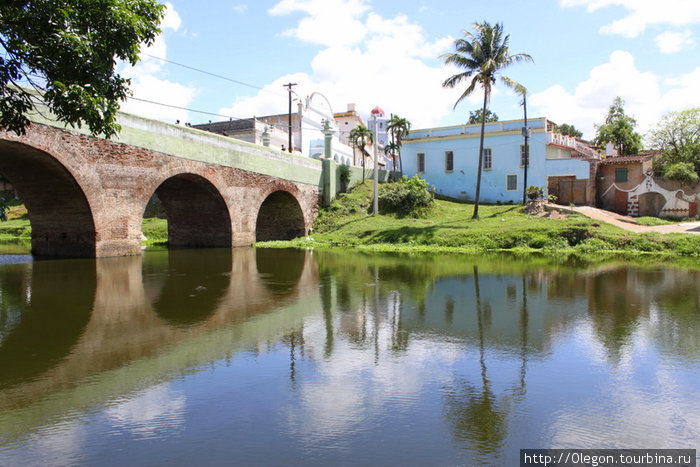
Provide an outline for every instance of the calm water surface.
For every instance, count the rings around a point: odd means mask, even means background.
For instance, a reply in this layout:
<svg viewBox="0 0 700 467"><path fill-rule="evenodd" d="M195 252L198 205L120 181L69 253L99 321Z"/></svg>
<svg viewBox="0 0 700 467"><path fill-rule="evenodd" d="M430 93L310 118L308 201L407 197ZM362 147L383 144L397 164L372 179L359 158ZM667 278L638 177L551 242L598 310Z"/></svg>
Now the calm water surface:
<svg viewBox="0 0 700 467"><path fill-rule="evenodd" d="M698 448L700 440L700 272L692 270L657 267L638 268L622 264L586 267L496 256L481 259L460 256L396 257L280 250L147 251L143 257L79 260L32 261L30 256L6 256L0 263L0 465L222 465L517 465L520 448Z"/></svg>

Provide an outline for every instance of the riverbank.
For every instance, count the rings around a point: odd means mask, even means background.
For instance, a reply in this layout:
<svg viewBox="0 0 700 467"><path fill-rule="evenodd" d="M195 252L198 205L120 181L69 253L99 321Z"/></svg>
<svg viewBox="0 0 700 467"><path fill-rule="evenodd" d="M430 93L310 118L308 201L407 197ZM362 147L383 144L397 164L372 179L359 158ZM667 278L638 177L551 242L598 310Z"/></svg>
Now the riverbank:
<svg viewBox="0 0 700 467"><path fill-rule="evenodd" d="M266 242L255 245L260 247L335 248L339 247L370 251L479 253L495 251L538 252L547 254L612 255L649 255L679 257L700 257L700 236L691 234L629 231L597 219L593 219L576 212L553 211L534 214L526 213L522 205L480 205L480 219L472 220L473 204L436 200L432 209L422 218L403 218L392 215L368 215L371 204L371 186L358 186L349 193L340 196L329 208L321 211L309 236L286 242Z"/></svg>
<svg viewBox="0 0 700 467"><path fill-rule="evenodd" d="M694 259L700 258L700 235L685 233L663 233L672 230L666 221L657 220L662 226L646 227L635 225L633 230L625 229L626 225L603 218L593 219L567 208L536 214L527 214L521 205L480 205L480 220L471 220L473 204L436 200L431 210L422 218L399 217L393 214L373 216L369 214L371 207L371 183L355 186L351 192L339 196L330 207L321 211L308 236L289 241L256 243L257 247L328 248L342 248L375 252L424 252L479 253L510 251L523 254L536 253L555 255L648 257L647 256ZM16 241L31 242L31 227L24 207L16 207L8 213L8 221L0 223L0 242ZM145 246L158 246L167 244L167 219L145 218L142 225Z"/></svg>

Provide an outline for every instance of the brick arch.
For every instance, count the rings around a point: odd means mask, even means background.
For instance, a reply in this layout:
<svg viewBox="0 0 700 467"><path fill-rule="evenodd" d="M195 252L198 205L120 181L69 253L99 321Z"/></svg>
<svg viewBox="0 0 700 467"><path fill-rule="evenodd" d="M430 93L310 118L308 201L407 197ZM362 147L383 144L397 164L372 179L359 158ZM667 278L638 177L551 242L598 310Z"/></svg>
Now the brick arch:
<svg viewBox="0 0 700 467"><path fill-rule="evenodd" d="M207 178L203 175L191 172L180 172L171 175L159 184L154 191L162 203L168 222L168 243L170 247L178 248L189 247L230 247L232 243L232 225L228 207L218 188ZM142 213L145 208L145 203L143 203Z"/></svg>
<svg viewBox="0 0 700 467"><path fill-rule="evenodd" d="M95 257L97 237L94 218L86 192L78 181L74 173L61 157L40 148L29 141L15 141L3 139L0 142L0 171L12 184L27 208L32 228L32 250L34 254L45 256Z"/></svg>
<svg viewBox="0 0 700 467"><path fill-rule="evenodd" d="M256 220L255 235L256 241L285 240L290 240L306 234L308 222L298 198L298 191L295 186L290 186L284 183L276 183L263 193L264 198L257 213Z"/></svg>

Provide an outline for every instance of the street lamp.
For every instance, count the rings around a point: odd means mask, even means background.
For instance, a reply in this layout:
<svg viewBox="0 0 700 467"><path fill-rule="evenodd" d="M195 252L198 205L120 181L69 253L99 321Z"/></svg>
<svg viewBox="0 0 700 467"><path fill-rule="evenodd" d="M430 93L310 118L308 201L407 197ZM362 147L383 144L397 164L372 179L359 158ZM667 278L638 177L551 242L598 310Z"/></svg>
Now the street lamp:
<svg viewBox="0 0 700 467"><path fill-rule="evenodd" d="M378 162L378 155L377 151L378 145L378 118L384 116L384 111L378 106L371 111L371 117L373 121L373 136L374 142L373 147L374 169L374 174L373 193L374 197L373 206L373 214L378 215L378 169L379 171Z"/></svg>

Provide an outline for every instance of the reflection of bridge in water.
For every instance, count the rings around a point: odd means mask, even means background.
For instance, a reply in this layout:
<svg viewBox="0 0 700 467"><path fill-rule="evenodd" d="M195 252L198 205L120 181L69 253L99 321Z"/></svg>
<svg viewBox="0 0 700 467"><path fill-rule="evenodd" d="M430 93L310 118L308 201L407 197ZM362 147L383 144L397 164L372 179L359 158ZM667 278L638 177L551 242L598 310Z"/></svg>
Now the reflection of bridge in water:
<svg viewBox="0 0 700 467"><path fill-rule="evenodd" d="M267 342L278 342L282 336L299 327L304 316L318 310L317 275L316 266L308 253L300 250L190 250L155 252L149 255L95 260L46 261L0 268L0 280L5 291L11 284L17 295L11 299L3 295L3 305L14 299L28 304L15 326L9 326L0 342L0 405L7 408L24 406L55 392L87 382L95 375L108 376L101 391L91 395L90 399L103 398L152 385L184 370L225 358L240 349L255 348ZM273 261L277 266L278 274L269 266ZM53 274L58 267L62 274ZM219 353L226 347L228 354ZM90 404L89 399L78 404Z"/></svg>
<svg viewBox="0 0 700 467"><path fill-rule="evenodd" d="M144 256L93 260L45 261L0 267L0 403L4 409L0 429L6 439L50 423L58 423L96 407L132 397L138 392L215 365L243 351L274 352L275 346L289 347L289 378L295 379L295 359L310 359L327 370L321 385L315 377L313 387L333 396L333 409L325 415L328 421L341 420L348 406L334 400L351 390L353 395L371 393L376 383L385 384L388 394L396 394L395 380L358 380L356 359L368 359L370 368L391 367L398 354L414 361L415 381L421 381L421 371L431 365L431 351L444 351L450 361L455 353L467 355L472 370L458 374L452 391L443 398L447 416L459 440L497 446L507 431L506 416L528 392L530 364L547 359L563 335L585 329L614 366L643 324L654 321L654 339L671 353L696 358L698 291L698 272L679 270L640 270L618 266L564 273L554 268L524 268L511 261L470 264L460 257L416 264L415 260L279 250L236 249L150 252ZM348 379L355 381L349 388L337 384ZM484 425L472 422L477 415ZM657 307L675 311L656 312Z"/></svg>

